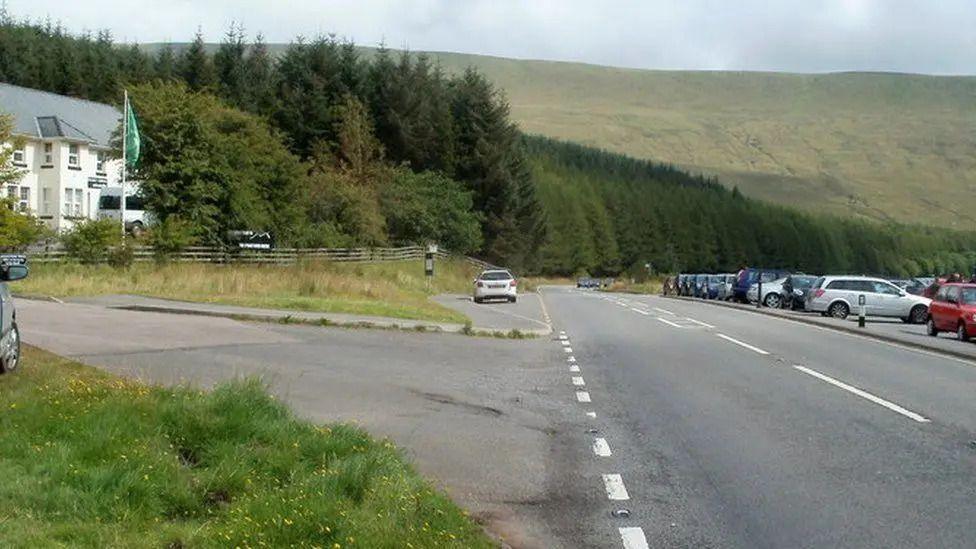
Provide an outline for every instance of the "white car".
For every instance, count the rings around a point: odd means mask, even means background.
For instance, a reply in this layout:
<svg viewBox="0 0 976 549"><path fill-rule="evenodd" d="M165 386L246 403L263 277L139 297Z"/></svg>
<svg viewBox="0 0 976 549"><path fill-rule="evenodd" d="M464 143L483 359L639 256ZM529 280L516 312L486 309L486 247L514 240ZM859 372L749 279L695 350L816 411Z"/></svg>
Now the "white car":
<svg viewBox="0 0 976 549"><path fill-rule="evenodd" d="M785 302L783 286L787 278L784 277L768 282L762 284L763 297L762 302L764 306L771 308L781 308ZM758 284L752 284L747 292L747 298L752 304L758 301Z"/></svg>
<svg viewBox="0 0 976 549"><path fill-rule="evenodd" d="M473 299L475 303L481 303L486 300L491 299L504 299L513 303L517 301L517 282L514 276L510 271L501 269L484 270L474 282Z"/></svg>
<svg viewBox="0 0 976 549"><path fill-rule="evenodd" d="M20 354L20 335L16 320L16 313L12 297L6 282L22 279L28 275L28 269L25 256L7 255L0 255L0 373L9 372L15 370L19 364Z"/></svg>
<svg viewBox="0 0 976 549"><path fill-rule="evenodd" d="M884 279L855 276L829 276L818 279L808 293L805 305L807 310L842 319L858 312L860 296L864 296L866 316L898 317L906 323L922 324L927 321L931 300L922 296L910 294Z"/></svg>

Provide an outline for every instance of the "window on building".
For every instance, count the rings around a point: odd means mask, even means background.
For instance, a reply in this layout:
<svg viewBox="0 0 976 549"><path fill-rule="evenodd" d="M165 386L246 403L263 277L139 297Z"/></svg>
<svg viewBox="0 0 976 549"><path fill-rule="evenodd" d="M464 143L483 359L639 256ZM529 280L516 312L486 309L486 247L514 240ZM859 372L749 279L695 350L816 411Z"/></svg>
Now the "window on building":
<svg viewBox="0 0 976 549"><path fill-rule="evenodd" d="M84 200L83 193L85 192L81 189L75 189L74 215L77 217L82 217L84 214L83 210Z"/></svg>
<svg viewBox="0 0 976 549"><path fill-rule="evenodd" d="M106 155L104 151L100 151L96 153L96 174L101 175L105 175L105 165Z"/></svg>
<svg viewBox="0 0 976 549"><path fill-rule="evenodd" d="M12 161L15 166L19 166L23 167L26 166L26 144L20 144L19 146L15 145L18 148L14 148Z"/></svg>
<svg viewBox="0 0 976 549"><path fill-rule="evenodd" d="M7 198L12 199L9 205L10 209L15 209L15 206L18 195L18 187L14 185L9 185L11 186L7 186Z"/></svg>
<svg viewBox="0 0 976 549"><path fill-rule="evenodd" d="M20 212L26 212L29 210L30 200L30 188L26 186L21 186L20 190L18 208Z"/></svg>
<svg viewBox="0 0 976 549"><path fill-rule="evenodd" d="M49 166L53 165L53 143L44 143L44 164Z"/></svg>
<svg viewBox="0 0 976 549"><path fill-rule="evenodd" d="M64 193L64 200L62 206L62 215L69 217L72 215L73 207L72 209L73 197L73 189L65 188Z"/></svg>
<svg viewBox="0 0 976 549"><path fill-rule="evenodd" d="M79 146L76 144L69 144L68 165L71 167L80 167L80 163Z"/></svg>
<svg viewBox="0 0 976 549"><path fill-rule="evenodd" d="M51 215L51 189L46 187L42 189L42 215Z"/></svg>

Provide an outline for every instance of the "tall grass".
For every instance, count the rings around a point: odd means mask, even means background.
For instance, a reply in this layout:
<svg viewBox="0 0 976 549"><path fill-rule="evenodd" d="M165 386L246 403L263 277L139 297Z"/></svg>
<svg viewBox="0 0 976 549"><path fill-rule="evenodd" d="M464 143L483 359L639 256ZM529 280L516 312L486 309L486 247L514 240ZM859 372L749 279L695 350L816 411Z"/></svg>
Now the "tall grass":
<svg viewBox="0 0 976 549"><path fill-rule="evenodd" d="M491 541L453 504L417 475L391 443L371 439L366 433L346 425L318 426L298 420L255 381L231 382L210 393L148 386L114 377L35 349L26 347L21 371L0 377L0 535L5 547L322 547L336 549L350 547L491 547Z"/></svg>
<svg viewBox="0 0 976 549"><path fill-rule="evenodd" d="M422 260L366 264L306 262L291 266L246 265L218 265L191 263L176 263L165 265L139 264L124 272L107 266L89 266L73 264L37 264L32 266L31 277L12 285L15 292L65 297L127 293L173 299L272 308L373 315L447 322L465 322L464 316L427 300L430 294L448 292L468 292L477 269L463 261L445 260L437 262L431 288L427 289Z"/></svg>

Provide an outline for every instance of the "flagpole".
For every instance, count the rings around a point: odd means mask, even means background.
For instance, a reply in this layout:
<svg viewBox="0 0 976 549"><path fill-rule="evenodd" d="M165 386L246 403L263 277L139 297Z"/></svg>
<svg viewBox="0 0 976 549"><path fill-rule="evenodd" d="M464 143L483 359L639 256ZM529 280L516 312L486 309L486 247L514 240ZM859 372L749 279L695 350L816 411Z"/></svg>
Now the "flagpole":
<svg viewBox="0 0 976 549"><path fill-rule="evenodd" d="M124 90L123 128L122 151L122 164L121 187L120 210L121 223L122 227L123 244L124 246L125 233L126 189L126 152L128 139L127 135L128 127L128 114L129 110L127 90Z"/></svg>

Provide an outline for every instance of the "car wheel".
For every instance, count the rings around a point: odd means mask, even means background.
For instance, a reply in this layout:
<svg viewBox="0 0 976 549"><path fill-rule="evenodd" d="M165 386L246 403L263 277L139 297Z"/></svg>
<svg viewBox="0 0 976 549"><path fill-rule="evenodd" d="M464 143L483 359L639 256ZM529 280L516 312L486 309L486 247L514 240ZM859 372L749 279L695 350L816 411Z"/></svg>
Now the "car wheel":
<svg viewBox="0 0 976 549"><path fill-rule="evenodd" d="M939 331L936 326L933 319L929 318L927 322L927 334L934 337L938 335Z"/></svg>
<svg viewBox="0 0 976 549"><path fill-rule="evenodd" d="M515 296L509 298L509 302L514 303L518 302L517 301L517 297L513 297Z"/></svg>
<svg viewBox="0 0 976 549"><path fill-rule="evenodd" d="M19 334L19 328L15 322L11 329L10 336L10 348L7 355L0 360L0 373L10 372L15 370L18 367L21 353L21 344Z"/></svg>
<svg viewBox="0 0 976 549"><path fill-rule="evenodd" d="M913 307L909 316L911 323L916 324L921 324L925 323L928 318L928 309L923 305L918 305Z"/></svg>
<svg viewBox="0 0 976 549"><path fill-rule="evenodd" d="M970 341L970 337L967 331L964 323L960 322L960 323L957 329L957 338L961 341L966 342Z"/></svg>
<svg viewBox="0 0 976 549"><path fill-rule="evenodd" d="M769 308L777 309L781 307L782 303L782 299L780 295L776 293L770 293L764 300L764 305Z"/></svg>
<svg viewBox="0 0 976 549"><path fill-rule="evenodd" d="M478 304L482 303L482 298L474 297L473 299L474 303Z"/></svg>
<svg viewBox="0 0 976 549"><path fill-rule="evenodd" d="M829 316L840 319L845 319L849 316L850 312L849 308L846 304L841 302L837 302L830 306L829 312Z"/></svg>

